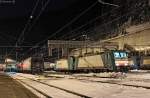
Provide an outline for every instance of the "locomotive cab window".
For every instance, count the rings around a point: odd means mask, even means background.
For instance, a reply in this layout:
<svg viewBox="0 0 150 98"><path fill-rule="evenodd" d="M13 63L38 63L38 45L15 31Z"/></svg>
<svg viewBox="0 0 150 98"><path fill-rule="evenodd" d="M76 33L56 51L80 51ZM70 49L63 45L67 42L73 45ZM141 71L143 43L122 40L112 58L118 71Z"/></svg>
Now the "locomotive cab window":
<svg viewBox="0 0 150 98"><path fill-rule="evenodd" d="M121 58L119 59L123 58L127 58L127 53L125 52L115 52L113 53L115 58Z"/></svg>

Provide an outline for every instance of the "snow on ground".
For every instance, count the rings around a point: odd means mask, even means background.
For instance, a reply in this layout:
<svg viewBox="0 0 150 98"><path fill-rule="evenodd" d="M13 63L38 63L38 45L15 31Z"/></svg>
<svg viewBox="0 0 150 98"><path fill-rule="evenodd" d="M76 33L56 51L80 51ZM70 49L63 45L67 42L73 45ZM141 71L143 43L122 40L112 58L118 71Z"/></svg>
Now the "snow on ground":
<svg viewBox="0 0 150 98"><path fill-rule="evenodd" d="M37 89L42 92L43 92L48 95L52 97L53 98L80 98L80 97L70 93L68 93L64 91L51 87L48 86L37 82L35 81L30 80L23 77L18 76L18 74L11 76L15 79L15 78L18 79L22 79L20 80L31 86ZM29 77L27 76L29 76L36 79L37 77L36 75L35 78L33 74L33 76L28 74L19 74L20 75Z"/></svg>
<svg viewBox="0 0 150 98"><path fill-rule="evenodd" d="M136 90L139 90L139 92L142 92L149 95L150 97L150 94L147 92L150 92L150 90L148 90L148 91L142 88L138 88L123 86L115 85L115 84L99 83L84 81L73 80L67 79L65 79L63 80L46 81L43 81L49 84L61 87L72 91L77 92L82 94L87 95L94 98L110 98L115 95L119 95L118 94L121 96L124 96L124 93L130 96L126 96L126 98L133 98L132 94L133 95L137 97L135 98L141 98L142 95L139 95L139 93L136 93ZM131 93L128 92L130 91ZM147 98L149 98L148 96Z"/></svg>
<svg viewBox="0 0 150 98"><path fill-rule="evenodd" d="M96 77L109 78L122 78L126 77L126 74L125 73L117 72L119 73L111 72L105 72L103 73L96 73L82 74L73 74L74 77L83 77L81 76L90 77Z"/></svg>
<svg viewBox="0 0 150 98"><path fill-rule="evenodd" d="M138 86L143 86L150 87L150 80L142 80L136 79L138 80L123 79L114 79L110 78L112 79L106 78L94 78L90 77L90 78L85 77L87 78L83 77L85 78L80 78L78 79L82 81L89 80L87 81L100 82L111 82L121 84L126 84L131 85L135 86L133 85ZM83 79L84 80L82 80L82 79Z"/></svg>
<svg viewBox="0 0 150 98"><path fill-rule="evenodd" d="M30 87L20 82L21 84L29 90L34 94L38 96L40 98L45 98L47 97L43 95L38 92ZM18 82L19 82L19 81L18 80Z"/></svg>
<svg viewBox="0 0 150 98"><path fill-rule="evenodd" d="M79 80L75 78L67 78L70 76L65 76L64 78L54 79L52 78L54 77L46 77L34 75L18 73L14 74L13 76L20 78L19 77L18 75L25 76L23 77L31 78L36 80L40 80L42 82L52 85L62 88L72 91L89 96L93 98L149 98L150 96L150 90L148 89L142 88L138 88L125 86L113 84L104 83L96 82L92 82L87 80L98 81L113 81L119 83L126 84L141 85L150 86L150 82L132 81L127 80L130 78L120 79L106 78L84 77L79 77L80 79L84 78L82 79L84 80ZM26 80L24 79L25 82L38 88L42 90L48 94L52 95L53 96L57 96L53 98L63 98L62 96L66 95L65 98L71 98L71 95L68 95L67 96L64 92L60 92L56 90L56 91L51 88L45 87L45 86L40 84L40 85L32 81ZM133 77L133 78L137 77L136 74L130 74L132 73L128 74L127 73L127 77ZM148 76L150 76L150 74L145 74ZM62 75L54 75L56 76L60 76ZM51 76L53 76L52 74ZM61 76L63 77L63 75ZM72 77L71 75L70 77ZM75 96L74 98L76 98ZM143 75L144 77L144 74Z"/></svg>
<svg viewBox="0 0 150 98"><path fill-rule="evenodd" d="M139 72L145 73L143 72L147 73L150 72L150 70L144 70L138 69L140 70L136 69L132 69L134 70L129 70L129 72L138 72L141 73Z"/></svg>
<svg viewBox="0 0 150 98"><path fill-rule="evenodd" d="M142 74L144 73L138 74L131 74L129 73L127 78L130 79L150 79L150 73L146 73Z"/></svg>
<svg viewBox="0 0 150 98"><path fill-rule="evenodd" d="M81 98L77 96L66 92L52 87L46 86L48 85L41 84L37 82L28 80L24 80L24 82L27 82L25 83L32 85L30 86L34 87L39 90L54 98Z"/></svg>

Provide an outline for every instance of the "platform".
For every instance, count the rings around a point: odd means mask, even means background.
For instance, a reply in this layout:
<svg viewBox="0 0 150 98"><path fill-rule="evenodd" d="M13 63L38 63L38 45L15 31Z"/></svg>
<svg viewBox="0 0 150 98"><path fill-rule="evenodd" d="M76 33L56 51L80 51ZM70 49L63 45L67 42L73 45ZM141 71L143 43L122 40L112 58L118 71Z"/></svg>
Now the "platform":
<svg viewBox="0 0 150 98"><path fill-rule="evenodd" d="M18 82L10 77L5 75L2 73L0 73L0 98L39 98L23 86Z"/></svg>

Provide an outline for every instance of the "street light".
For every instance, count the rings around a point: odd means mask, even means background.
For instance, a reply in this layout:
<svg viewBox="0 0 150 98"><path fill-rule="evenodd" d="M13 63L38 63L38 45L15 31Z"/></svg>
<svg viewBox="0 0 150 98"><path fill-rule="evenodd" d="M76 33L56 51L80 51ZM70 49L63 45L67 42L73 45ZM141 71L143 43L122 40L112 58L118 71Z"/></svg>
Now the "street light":
<svg viewBox="0 0 150 98"><path fill-rule="evenodd" d="M119 7L119 5L108 3L101 0L98 0L98 2L105 5L109 5L117 7Z"/></svg>

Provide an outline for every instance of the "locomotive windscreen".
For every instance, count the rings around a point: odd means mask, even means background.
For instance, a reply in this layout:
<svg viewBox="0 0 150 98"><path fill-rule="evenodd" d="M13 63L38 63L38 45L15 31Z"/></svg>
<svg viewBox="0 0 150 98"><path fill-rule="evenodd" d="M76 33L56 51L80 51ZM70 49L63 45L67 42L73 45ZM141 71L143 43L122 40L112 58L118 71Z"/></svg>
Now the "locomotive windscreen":
<svg viewBox="0 0 150 98"><path fill-rule="evenodd" d="M125 52L118 52L120 51L116 52L113 53L115 58L127 58L127 53Z"/></svg>

